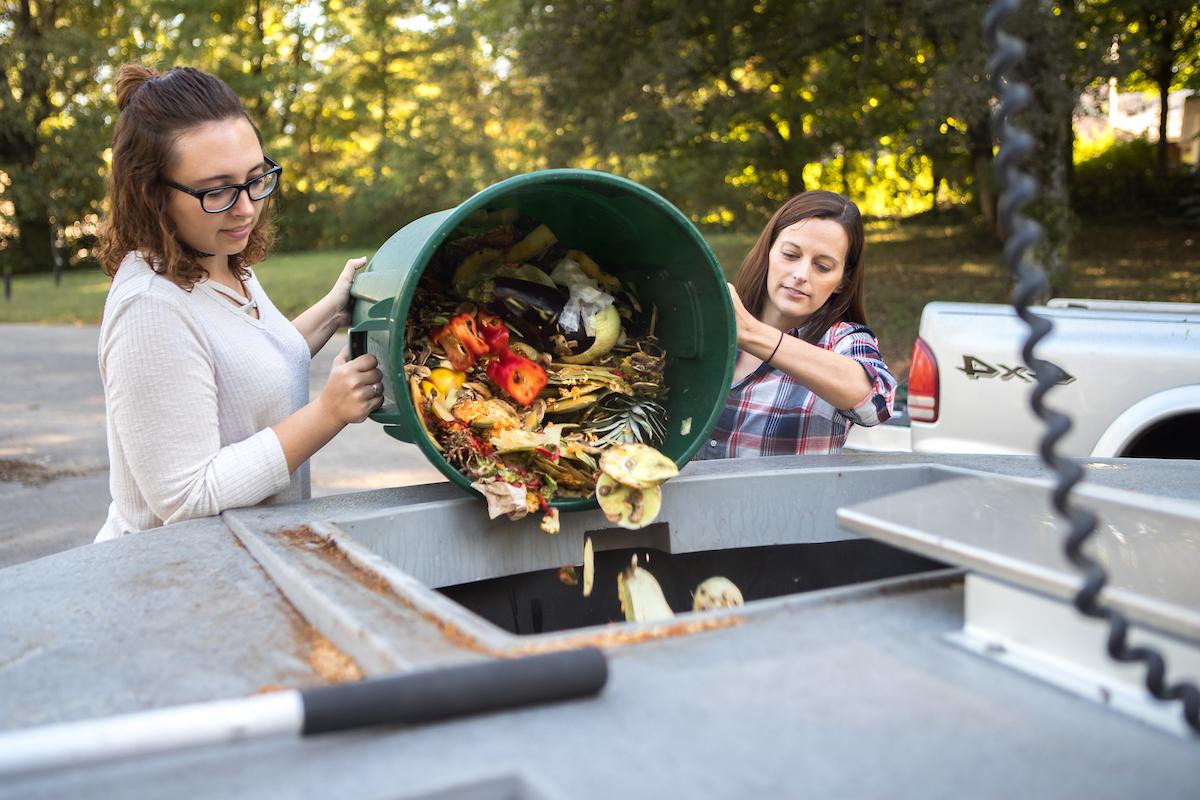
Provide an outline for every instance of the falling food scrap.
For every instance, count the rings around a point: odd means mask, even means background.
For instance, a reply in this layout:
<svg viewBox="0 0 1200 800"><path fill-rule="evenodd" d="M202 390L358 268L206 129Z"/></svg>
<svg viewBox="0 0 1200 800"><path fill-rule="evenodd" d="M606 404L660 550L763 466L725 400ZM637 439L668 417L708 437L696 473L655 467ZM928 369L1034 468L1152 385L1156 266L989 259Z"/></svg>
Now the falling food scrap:
<svg viewBox="0 0 1200 800"><path fill-rule="evenodd" d="M559 510L556 508L549 508L546 512L539 526L544 533L551 534L557 534L560 530L560 525Z"/></svg>
<svg viewBox="0 0 1200 800"><path fill-rule="evenodd" d="M744 602L742 594L737 586L726 577L716 576L702 582L693 593L693 611L700 611L744 606Z"/></svg>
<svg viewBox="0 0 1200 800"><path fill-rule="evenodd" d="M679 473L677 466L664 454L645 444L629 443L612 446L602 454L599 464L602 473L596 483L596 497L602 510L610 521L628 529L639 529L652 523L659 513L662 500L660 484Z"/></svg>
<svg viewBox="0 0 1200 800"><path fill-rule="evenodd" d="M579 582L574 565L566 565L559 568L557 574L559 581L568 586L576 586Z"/></svg>
<svg viewBox="0 0 1200 800"><path fill-rule="evenodd" d="M624 486L641 489L656 487L666 480L678 474L678 469L674 462L659 451L647 445L630 443L611 446L600 457L600 468L602 472Z"/></svg>
<svg viewBox="0 0 1200 800"><path fill-rule="evenodd" d="M591 594L594 582L594 550L591 538L587 537L585 540L583 566L583 596L587 598Z"/></svg>
<svg viewBox="0 0 1200 800"><path fill-rule="evenodd" d="M667 603L660 586L652 574L637 565L637 559L635 554L631 566L618 574L618 593L621 607L627 621L636 622L662 621L674 618L674 614Z"/></svg>
<svg viewBox="0 0 1200 800"><path fill-rule="evenodd" d="M638 529L644 527L654 521L658 514L661 506L661 489L657 486L644 489L625 486L606 474L602 474L596 483L596 495L601 509L609 521L627 529Z"/></svg>

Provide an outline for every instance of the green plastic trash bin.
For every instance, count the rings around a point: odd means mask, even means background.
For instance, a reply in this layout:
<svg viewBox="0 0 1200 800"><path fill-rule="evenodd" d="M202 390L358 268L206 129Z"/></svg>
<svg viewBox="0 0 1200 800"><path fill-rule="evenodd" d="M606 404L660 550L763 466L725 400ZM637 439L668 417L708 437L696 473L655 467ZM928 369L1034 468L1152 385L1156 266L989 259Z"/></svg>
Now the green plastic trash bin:
<svg viewBox="0 0 1200 800"><path fill-rule="evenodd" d="M512 208L549 226L565 246L584 251L624 283L633 285L642 304L654 303L658 310L657 334L667 350L668 434L660 449L681 467L694 455L718 419L731 382L736 342L735 322L725 280L717 260L699 232L680 211L660 195L628 179L597 171L562 169L523 174L507 179L479 192L455 208L423 216L400 229L377 252L353 284L354 312L349 344L352 354L375 353L384 372L385 403L372 417L392 437L417 444L428 460L453 482L470 491L470 480L448 464L423 432L404 381L404 339L410 303L422 273L444 241L473 211ZM551 504L562 511L595 508L595 499L559 498Z"/></svg>

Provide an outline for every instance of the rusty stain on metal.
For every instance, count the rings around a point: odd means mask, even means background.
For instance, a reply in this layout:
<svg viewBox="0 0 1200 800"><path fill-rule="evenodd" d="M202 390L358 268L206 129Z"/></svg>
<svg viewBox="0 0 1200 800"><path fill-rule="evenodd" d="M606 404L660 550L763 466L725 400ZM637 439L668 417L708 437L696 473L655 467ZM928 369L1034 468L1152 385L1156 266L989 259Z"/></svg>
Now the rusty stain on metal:
<svg viewBox="0 0 1200 800"><path fill-rule="evenodd" d="M329 684L352 682L362 680L363 672L355 661L314 629L312 633L310 642L309 663L313 670Z"/></svg>
<svg viewBox="0 0 1200 800"><path fill-rule="evenodd" d="M326 684L338 684L361 681L365 674L355 661L306 622L305 626L308 640L307 662L315 674ZM283 684L266 684L257 688L253 694L257 695L289 690L296 687Z"/></svg>
<svg viewBox="0 0 1200 800"><path fill-rule="evenodd" d="M720 618L663 624L637 630L621 629L614 626L602 631L543 642L531 642L514 647L497 654L501 657L517 657L587 647L609 648L674 638L740 625L745 621L742 617L730 616Z"/></svg>
<svg viewBox="0 0 1200 800"><path fill-rule="evenodd" d="M383 594L394 594L392 587L386 579L373 571L365 569L351 561L333 540L320 536L305 525L295 527L280 530L274 533L292 544L317 553L325 558L341 570L347 573L359 583L375 592Z"/></svg>
<svg viewBox="0 0 1200 800"><path fill-rule="evenodd" d="M456 646L496 658L510 658L590 647L609 648L679 637L712 630L740 625L744 620L739 617L724 617L713 619L680 622L635 630L616 627L615 623L609 628L598 632L581 634L543 641L533 641L506 648L493 648L486 645L454 624L429 611L418 607L406 598L396 595L400 602L417 613L440 632L445 639Z"/></svg>
<svg viewBox="0 0 1200 800"><path fill-rule="evenodd" d="M506 648L489 647L454 623L414 603L408 598L396 592L386 578L353 562L338 546L336 542L319 535L305 525L274 531L275 535L298 547L316 553L347 573L359 583L378 593L388 595L432 626L452 645L472 652L497 658L509 658L589 647L611 648L680 637L740 625L745 621L742 617L734 616L676 622L632 630L612 624L608 629L542 641L533 641Z"/></svg>

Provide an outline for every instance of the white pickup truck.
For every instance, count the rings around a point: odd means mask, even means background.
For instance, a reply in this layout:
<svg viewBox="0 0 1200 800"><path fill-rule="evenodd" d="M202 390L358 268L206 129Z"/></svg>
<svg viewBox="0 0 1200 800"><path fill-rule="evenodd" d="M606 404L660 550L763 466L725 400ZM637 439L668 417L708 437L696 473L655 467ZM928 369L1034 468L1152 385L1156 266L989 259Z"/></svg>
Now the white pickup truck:
<svg viewBox="0 0 1200 800"><path fill-rule="evenodd" d="M1055 331L1038 346L1037 355L1058 365L1067 374L1047 396L1047 404L1068 414L1074 424L1058 446L1061 453L1077 457L1123 457L1200 458L1200 304L1057 299L1031 310L1051 320ZM1019 353L1029 331L1009 305L935 302L925 306L910 368L908 401L912 451L927 453L1032 453L1045 428L1030 410L1029 399L1034 378Z"/></svg>

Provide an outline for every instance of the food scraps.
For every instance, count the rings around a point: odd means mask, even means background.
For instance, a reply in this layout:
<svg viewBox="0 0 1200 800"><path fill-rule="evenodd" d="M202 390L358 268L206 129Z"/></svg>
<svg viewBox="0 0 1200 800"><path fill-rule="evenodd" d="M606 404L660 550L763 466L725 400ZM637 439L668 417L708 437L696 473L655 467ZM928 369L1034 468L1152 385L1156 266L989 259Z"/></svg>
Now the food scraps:
<svg viewBox="0 0 1200 800"><path fill-rule="evenodd" d="M730 580L721 576L714 576L700 583L693 593L693 611L700 611L744 606L744 601L740 589Z"/></svg>
<svg viewBox="0 0 1200 800"><path fill-rule="evenodd" d="M627 621L634 622L646 622L672 619L675 615L667 603L660 585L650 572L638 566L636 556L634 556L631 565L618 574L618 595L622 611Z"/></svg>
<svg viewBox="0 0 1200 800"><path fill-rule="evenodd" d="M516 519L542 511L542 531L558 533L558 513L549 503L559 497L596 497L608 518L629 529L652 523L661 505L660 484L678 472L673 462L656 449L667 437L665 368L667 353L654 333L658 310L644 309L634 290L584 251L566 247L546 224L509 209L480 210L466 219L433 256L414 295L406 328L405 377L418 418L436 449L486 498L489 516Z"/></svg>
<svg viewBox="0 0 1200 800"><path fill-rule="evenodd" d="M583 582L582 593L584 597L589 597L593 589L595 573L595 569L594 548L591 537L586 537L584 546L583 569Z"/></svg>

